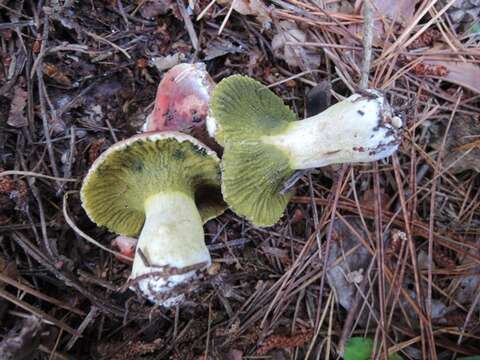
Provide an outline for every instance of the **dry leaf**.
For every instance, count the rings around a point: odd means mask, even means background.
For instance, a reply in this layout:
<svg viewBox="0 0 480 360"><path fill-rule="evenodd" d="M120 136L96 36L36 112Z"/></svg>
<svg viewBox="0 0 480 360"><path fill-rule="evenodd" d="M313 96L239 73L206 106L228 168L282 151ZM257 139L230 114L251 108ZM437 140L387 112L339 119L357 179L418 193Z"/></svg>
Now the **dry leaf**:
<svg viewBox="0 0 480 360"><path fill-rule="evenodd" d="M242 360L243 358L243 352L239 350L233 349L234 350L230 350L227 355L226 360Z"/></svg>
<svg viewBox="0 0 480 360"><path fill-rule="evenodd" d="M455 299L462 304L470 304L474 301L476 296L480 290L480 266L475 266L468 272L473 272L474 274L461 277L458 281L458 286L457 290L455 294ZM471 266L474 261L468 256L463 259L462 265L467 266ZM472 249L469 250L470 253L478 255L480 251ZM475 242L480 246L480 239ZM480 304L477 304L477 307L480 308Z"/></svg>
<svg viewBox="0 0 480 360"><path fill-rule="evenodd" d="M14 92L13 101L12 99L11 106L9 116L7 122L8 125L18 128L23 127L28 125L27 119L24 113L24 111L27 101L28 96L28 92L24 90L19 86L16 86Z"/></svg>
<svg viewBox="0 0 480 360"><path fill-rule="evenodd" d="M418 0L404 0L400 1L396 0L373 0L372 2L376 16L388 18L404 24L408 24L413 18L415 11L415 6Z"/></svg>
<svg viewBox="0 0 480 360"><path fill-rule="evenodd" d="M373 44L376 46L384 46L385 31L390 28L392 22L400 23L404 25L408 24L413 18L415 11L415 5L419 0L404 0L400 1L396 0L371 0L374 10L374 18L379 20L374 21L373 28L374 26L373 35ZM349 26L350 31L361 38L363 37L363 24L353 24ZM360 16L363 11L360 7L357 12ZM348 38L345 44L352 44Z"/></svg>
<svg viewBox="0 0 480 360"><path fill-rule="evenodd" d="M272 47L274 55L286 61L289 66L304 68L318 68L320 64L320 56L317 54L302 47L301 45L307 41L307 36L305 32L301 30L293 23L287 21L283 21L279 23L277 34L272 38Z"/></svg>
<svg viewBox="0 0 480 360"><path fill-rule="evenodd" d="M3 360L21 360L32 359L34 358L34 354L40 342L40 338L41 322L38 318L31 316L22 321L20 327L10 331L5 337L0 344L0 358Z"/></svg>
<svg viewBox="0 0 480 360"><path fill-rule="evenodd" d="M447 72L444 76L438 77L443 80L462 86L476 93L480 93L480 66L472 63L456 62L452 61L434 60L426 60L422 63L429 65L438 66L442 66L446 68Z"/></svg>
<svg viewBox="0 0 480 360"><path fill-rule="evenodd" d="M331 243L328 258L327 280L329 285L334 291L339 303L347 310L351 309L355 300L356 288L355 283L349 281L348 274L354 272L362 271L365 273L371 260L371 256L367 248L362 245L359 240L342 221L336 220L334 224L334 236ZM358 234L365 238L367 238L359 217L350 216L345 218ZM354 252L349 253L354 247L358 247Z"/></svg>
<svg viewBox="0 0 480 360"><path fill-rule="evenodd" d="M219 0L218 3L229 6L233 6L233 9L240 14L245 15L251 15L256 17L262 25L263 29L270 29L272 20L270 16L270 12L268 8L262 0L233 0L233 5L231 0Z"/></svg>
<svg viewBox="0 0 480 360"><path fill-rule="evenodd" d="M441 163L444 168L448 167L450 172L455 173L459 173L468 170L474 170L480 173L480 147L477 143L480 138L480 117L456 115L451 124L445 141L445 157ZM440 149L444 136L444 128L431 145L436 149Z"/></svg>
<svg viewBox="0 0 480 360"><path fill-rule="evenodd" d="M164 15L171 9L175 6L175 1L171 0L151 0L153 1L148 1L141 7L140 12L143 18L150 19L154 18L159 15Z"/></svg>

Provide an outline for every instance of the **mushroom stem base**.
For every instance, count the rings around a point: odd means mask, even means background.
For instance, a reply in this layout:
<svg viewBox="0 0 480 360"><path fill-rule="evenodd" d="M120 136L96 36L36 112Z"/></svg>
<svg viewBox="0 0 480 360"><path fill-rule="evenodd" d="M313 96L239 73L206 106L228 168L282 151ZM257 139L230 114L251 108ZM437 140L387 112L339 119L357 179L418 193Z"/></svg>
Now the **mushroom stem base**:
<svg viewBox="0 0 480 360"><path fill-rule="evenodd" d="M165 306L172 306L182 301L184 296L178 290L181 285L186 285L196 277L197 270L196 265L200 267L208 267L211 263L210 255L205 243L202 222L201 218L193 198L180 192L162 192L148 198L145 202L145 209L146 219L138 241L131 276L133 283L132 287L139 289L146 298L157 304Z"/></svg>

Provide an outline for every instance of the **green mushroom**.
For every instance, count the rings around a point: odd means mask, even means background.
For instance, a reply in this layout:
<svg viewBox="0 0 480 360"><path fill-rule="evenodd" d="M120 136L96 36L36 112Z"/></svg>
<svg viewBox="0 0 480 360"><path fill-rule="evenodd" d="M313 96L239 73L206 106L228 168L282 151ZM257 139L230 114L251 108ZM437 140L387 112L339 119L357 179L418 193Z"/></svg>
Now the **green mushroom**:
<svg viewBox="0 0 480 360"><path fill-rule="evenodd" d="M292 193L281 194L284 184L293 174L295 170L321 167L331 164L365 162L385 158L398 149L400 138L401 119L395 115L383 94L376 90L368 90L354 95L330 107L321 113L298 122L296 115L283 103L282 99L260 83L250 78L236 75L222 80L213 91L207 125L209 132L224 149L222 164L222 190L225 200L232 210L258 226L270 226L276 223L282 215Z"/></svg>
<svg viewBox="0 0 480 360"><path fill-rule="evenodd" d="M146 298L153 302L168 307L179 303L184 300L183 288L198 276L199 270L204 269L211 265L211 258L204 240L203 223L221 214L227 208L221 196L219 159L214 152L194 138L178 132L157 132L138 135L113 145L95 161L84 180L81 190L82 205L90 219L97 224L106 227L111 231L122 235L139 237L132 268L131 279Z"/></svg>

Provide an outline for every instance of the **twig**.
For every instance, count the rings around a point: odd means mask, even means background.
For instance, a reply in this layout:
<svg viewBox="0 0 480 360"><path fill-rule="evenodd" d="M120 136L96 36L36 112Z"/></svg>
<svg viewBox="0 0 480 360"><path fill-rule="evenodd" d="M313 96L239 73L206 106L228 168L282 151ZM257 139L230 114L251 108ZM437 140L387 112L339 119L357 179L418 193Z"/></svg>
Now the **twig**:
<svg viewBox="0 0 480 360"><path fill-rule="evenodd" d="M373 30L374 26L373 15L373 7L370 0L364 0L363 7L363 15L364 19L363 32L363 60L361 70L361 80L359 86L362 89L366 89L368 88L370 68L371 68L372 49L373 41Z"/></svg>
<svg viewBox="0 0 480 360"><path fill-rule="evenodd" d="M96 34L85 30L85 34L100 42L106 43L107 44L119 51L126 57L130 60L132 59L131 57L126 50L112 42Z"/></svg>
<svg viewBox="0 0 480 360"><path fill-rule="evenodd" d="M43 77L42 62L41 57L46 45L48 38L49 19L47 14L44 14L43 25L44 27L42 37L42 48L41 52L38 57L37 67L35 69L37 77L38 92L40 103L40 109L45 139L47 144L47 148L51 167L53 173L55 177L59 177L59 173L58 168L56 164L55 155L51 142L49 125L47 111L46 107L45 92L44 94L45 87ZM61 184L57 181L57 187L60 188ZM32 71L34 70L32 67Z"/></svg>
<svg viewBox="0 0 480 360"><path fill-rule="evenodd" d="M80 335L79 333L69 326L63 322L58 320L52 316L37 308L29 304L24 301L17 298L5 290L0 288L0 297L4 299L9 301L19 307L25 310L30 312L40 318L46 319L65 331L73 335Z"/></svg>
<svg viewBox="0 0 480 360"><path fill-rule="evenodd" d="M1 281L17 288L18 289L30 294L40 299L60 307L68 310L76 314L82 316L86 314L83 311L73 307L58 300L42 293L13 279L1 273L0 274L0 281Z"/></svg>
<svg viewBox="0 0 480 360"><path fill-rule="evenodd" d="M184 21L186 29L190 38L192 45L195 50L195 51L199 51L199 42L198 37L196 33L191 19L189 15L188 15L184 5L183 0L177 0L177 4L181 15Z"/></svg>
<svg viewBox="0 0 480 360"><path fill-rule="evenodd" d="M232 0L231 4L230 5L227 13L218 31L218 35L220 35L225 27L230 17L233 10L234 5L237 0Z"/></svg>
<svg viewBox="0 0 480 360"><path fill-rule="evenodd" d="M69 194L75 193L75 191L69 191L64 194L63 201L63 214L66 221L69 226L80 236L89 242L93 244L101 249L114 255L129 261L133 261L133 259L120 253L110 249L89 236L77 227L68 214L67 207L67 203Z"/></svg>
<svg viewBox="0 0 480 360"><path fill-rule="evenodd" d="M65 351L69 351L74 345L88 325L95 319L98 314L98 309L97 307L93 305L87 315L79 326L77 330L79 335L74 335L68 342L65 347Z"/></svg>
<svg viewBox="0 0 480 360"><path fill-rule="evenodd" d="M28 171L8 170L9 171L0 172L0 177L12 175L26 176L42 178L53 180L61 182L77 182L80 180L69 178L55 177L38 173Z"/></svg>

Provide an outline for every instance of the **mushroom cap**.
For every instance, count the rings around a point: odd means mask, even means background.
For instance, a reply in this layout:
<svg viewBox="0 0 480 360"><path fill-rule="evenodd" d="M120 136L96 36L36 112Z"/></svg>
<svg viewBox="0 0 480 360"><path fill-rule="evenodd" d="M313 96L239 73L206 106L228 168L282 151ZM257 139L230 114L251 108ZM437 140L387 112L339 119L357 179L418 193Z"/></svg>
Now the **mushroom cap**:
<svg viewBox="0 0 480 360"><path fill-rule="evenodd" d="M259 226L269 226L275 223L281 216L293 193L280 194L285 182L295 171L290 165L288 156L274 145L262 143L261 136L279 134L286 130L289 124L296 119L296 115L283 103L282 99L266 87L251 78L235 75L221 81L214 90L210 105L213 118L216 126L215 133L215 138L222 141L224 148L224 153L222 161L222 190L225 200L232 210Z"/></svg>
<svg viewBox="0 0 480 360"><path fill-rule="evenodd" d="M81 188L82 205L90 219L97 224L106 227L111 231L125 236L137 236L142 229L145 219L144 203L147 198L161 192L182 192L194 198L203 222L220 215L226 208L220 189L220 170L219 159L215 153L193 137L177 132L151 132L134 136L115 144L101 154L90 168Z"/></svg>

